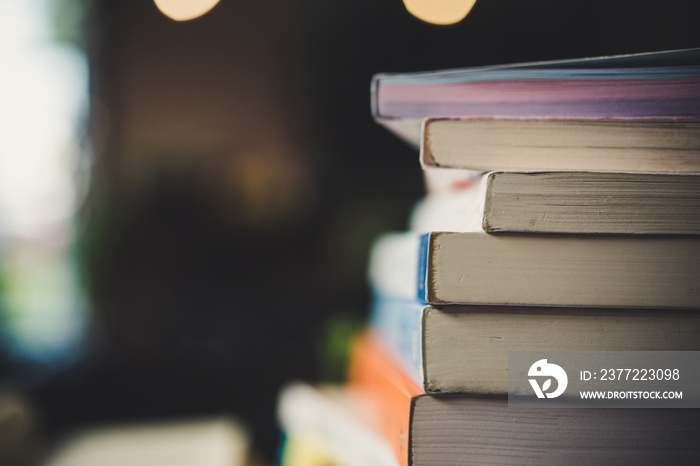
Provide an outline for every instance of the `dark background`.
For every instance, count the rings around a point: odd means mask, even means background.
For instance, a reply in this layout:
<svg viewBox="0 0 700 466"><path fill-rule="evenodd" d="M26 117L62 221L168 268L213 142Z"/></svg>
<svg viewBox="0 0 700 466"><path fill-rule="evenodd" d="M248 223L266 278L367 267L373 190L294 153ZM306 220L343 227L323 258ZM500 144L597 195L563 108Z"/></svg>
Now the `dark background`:
<svg viewBox="0 0 700 466"><path fill-rule="evenodd" d="M342 372L342 351L338 342L366 316L369 299L364 273L371 240L382 231L404 229L411 206L424 191L416 153L372 121L369 109L369 82L374 72L422 70L650 51L700 46L697 1L640 2L636 1L479 0L465 20L454 26L432 26L410 16L400 0L260 0L252 2L224 0L205 16L182 24L164 17L150 0L95 1L89 2L83 39L91 67L91 106L88 131L93 149L93 185L78 226L82 271L93 315L86 355L77 366L24 388L46 435L58 435L80 426L124 420L232 413L244 419L254 430L258 451L273 459L280 438L274 420L276 396L281 385L290 379L337 380ZM14 367L5 371L14 378L23 368Z"/></svg>

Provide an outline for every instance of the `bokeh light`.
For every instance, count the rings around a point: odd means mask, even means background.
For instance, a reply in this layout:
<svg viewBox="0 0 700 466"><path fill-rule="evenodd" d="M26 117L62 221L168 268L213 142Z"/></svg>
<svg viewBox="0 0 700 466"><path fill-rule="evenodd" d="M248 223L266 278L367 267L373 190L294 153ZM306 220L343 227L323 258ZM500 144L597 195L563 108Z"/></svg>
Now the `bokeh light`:
<svg viewBox="0 0 700 466"><path fill-rule="evenodd" d="M454 24L464 19L475 4L476 0L403 0L408 11L416 17L426 22L439 25L445 25Z"/></svg>
<svg viewBox="0 0 700 466"><path fill-rule="evenodd" d="M177 21L185 21L193 19L203 15L212 9L220 0L154 0L155 4L163 14Z"/></svg>

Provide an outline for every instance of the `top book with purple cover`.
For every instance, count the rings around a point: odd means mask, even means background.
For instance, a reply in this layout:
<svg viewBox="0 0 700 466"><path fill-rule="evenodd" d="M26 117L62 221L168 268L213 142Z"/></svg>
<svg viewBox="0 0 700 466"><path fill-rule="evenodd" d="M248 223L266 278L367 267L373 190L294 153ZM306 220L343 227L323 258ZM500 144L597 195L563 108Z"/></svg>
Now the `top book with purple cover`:
<svg viewBox="0 0 700 466"><path fill-rule="evenodd" d="M700 49L685 50L596 58L541 62L426 72L375 75L372 84L372 106L374 118L417 147L420 140L420 127L422 119L428 117L458 117L481 116L530 117L626 118L635 117L700 117Z"/></svg>

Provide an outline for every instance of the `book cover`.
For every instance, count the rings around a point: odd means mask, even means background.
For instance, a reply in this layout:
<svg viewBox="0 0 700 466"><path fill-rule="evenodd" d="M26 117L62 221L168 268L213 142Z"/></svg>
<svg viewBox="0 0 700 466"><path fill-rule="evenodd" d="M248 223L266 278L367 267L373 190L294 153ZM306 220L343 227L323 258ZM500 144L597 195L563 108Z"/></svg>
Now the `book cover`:
<svg viewBox="0 0 700 466"><path fill-rule="evenodd" d="M416 147L419 143L421 120L426 117L504 116L533 117L700 117L700 48L632 55L573 60L566 60L400 74L378 74L372 80L372 111L376 120Z"/></svg>

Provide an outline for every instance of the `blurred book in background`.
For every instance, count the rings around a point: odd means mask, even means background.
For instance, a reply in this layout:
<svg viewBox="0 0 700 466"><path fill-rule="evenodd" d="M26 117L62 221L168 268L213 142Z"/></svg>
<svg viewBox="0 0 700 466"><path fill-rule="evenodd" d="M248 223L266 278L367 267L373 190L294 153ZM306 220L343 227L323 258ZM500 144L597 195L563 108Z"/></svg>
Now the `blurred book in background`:
<svg viewBox="0 0 700 466"><path fill-rule="evenodd" d="M47 461L46 466L116 466L120 465L143 466L249 466L249 437L245 429L235 421L227 418L218 418L202 420L161 422L157 424L140 424L93 428L75 436L60 447L57 453Z"/></svg>

